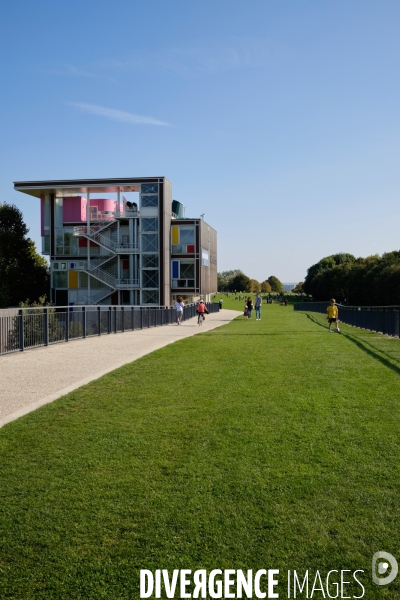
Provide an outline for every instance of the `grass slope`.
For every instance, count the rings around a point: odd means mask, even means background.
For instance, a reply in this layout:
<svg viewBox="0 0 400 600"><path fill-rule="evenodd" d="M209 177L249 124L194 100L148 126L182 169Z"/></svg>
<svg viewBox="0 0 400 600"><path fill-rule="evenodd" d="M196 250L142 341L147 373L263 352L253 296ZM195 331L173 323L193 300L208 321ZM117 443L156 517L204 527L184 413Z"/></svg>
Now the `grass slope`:
<svg viewBox="0 0 400 600"><path fill-rule="evenodd" d="M0 597L18 599L139 599L139 569L280 569L283 574L282 598L286 570L365 569L366 598L398 598L400 588L396 581L387 587L373 586L370 575L372 554L380 549L399 555L399 394L400 342L343 326L343 335L328 334L323 318L276 305L263 307L262 321L238 319L219 329L177 342L122 368L9 425L0 430ZM360 594L360 587L346 587L349 596Z"/></svg>

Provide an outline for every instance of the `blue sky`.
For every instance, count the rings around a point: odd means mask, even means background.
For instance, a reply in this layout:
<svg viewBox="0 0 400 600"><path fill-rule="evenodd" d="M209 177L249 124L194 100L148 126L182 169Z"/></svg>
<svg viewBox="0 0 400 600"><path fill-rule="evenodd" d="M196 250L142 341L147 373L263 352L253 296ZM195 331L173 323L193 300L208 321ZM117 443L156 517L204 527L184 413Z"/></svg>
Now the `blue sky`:
<svg viewBox="0 0 400 600"><path fill-rule="evenodd" d="M272 274L287 282L303 280L308 267L329 254L345 251L362 257L400 248L400 78L400 2L396 0L252 0L151 1L119 0L18 0L0 3L1 84L0 89L0 200L16 204L21 210L40 251L39 202L13 190L13 181L70 178L165 176L173 183L173 197L185 204L188 217L205 213L205 220L218 231L219 271L240 268L251 277L262 281Z"/></svg>

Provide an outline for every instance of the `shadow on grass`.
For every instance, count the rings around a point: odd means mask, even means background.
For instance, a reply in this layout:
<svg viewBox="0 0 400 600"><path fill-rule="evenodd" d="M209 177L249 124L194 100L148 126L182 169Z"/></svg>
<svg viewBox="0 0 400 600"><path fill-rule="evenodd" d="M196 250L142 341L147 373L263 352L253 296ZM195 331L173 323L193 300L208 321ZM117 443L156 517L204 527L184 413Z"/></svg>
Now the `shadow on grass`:
<svg viewBox="0 0 400 600"><path fill-rule="evenodd" d="M357 335L349 333L342 332L341 336L346 338L370 356L378 361L382 364L396 373L400 375L400 361L390 357L387 353L376 348L369 342L365 340L361 341ZM304 313L308 318L316 324L325 329L326 327L311 315ZM375 332L360 331L360 335L368 335ZM390 360L381 355L389 356ZM398 364L393 364L392 360L397 363Z"/></svg>

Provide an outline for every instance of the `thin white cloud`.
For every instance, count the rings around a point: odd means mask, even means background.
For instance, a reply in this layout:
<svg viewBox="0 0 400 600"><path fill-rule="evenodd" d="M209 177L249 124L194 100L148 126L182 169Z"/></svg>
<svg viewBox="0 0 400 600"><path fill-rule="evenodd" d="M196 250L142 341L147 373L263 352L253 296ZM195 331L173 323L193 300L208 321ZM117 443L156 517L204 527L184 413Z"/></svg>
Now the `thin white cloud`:
<svg viewBox="0 0 400 600"><path fill-rule="evenodd" d="M128 60L104 60L99 63L100 67L117 71L141 69L145 70L156 69L184 76L189 76L195 73L201 73L211 75L227 71L262 67L273 61L276 55L286 54L287 49L281 46L274 40L243 38L231 38L224 43L203 43L196 46L181 48L171 48L158 52L142 54L137 54Z"/></svg>
<svg viewBox="0 0 400 600"><path fill-rule="evenodd" d="M157 119L153 117L135 114L123 111L85 103L68 103L69 105L87 113L104 117L111 120L135 125L142 124L164 126L172 126L171 124Z"/></svg>
<svg viewBox="0 0 400 600"><path fill-rule="evenodd" d="M83 70L72 65L67 65L61 69L40 69L39 72L46 74L53 75L57 75L77 77L95 79L116 83L118 82L115 79L110 77L104 77L104 75L100 75L87 71Z"/></svg>

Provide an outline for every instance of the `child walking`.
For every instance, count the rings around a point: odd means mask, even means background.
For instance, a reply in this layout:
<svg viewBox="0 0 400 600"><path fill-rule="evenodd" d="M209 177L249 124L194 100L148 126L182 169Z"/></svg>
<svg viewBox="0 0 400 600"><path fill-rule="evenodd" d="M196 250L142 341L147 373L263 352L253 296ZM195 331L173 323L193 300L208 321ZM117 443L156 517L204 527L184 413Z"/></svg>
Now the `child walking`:
<svg viewBox="0 0 400 600"><path fill-rule="evenodd" d="M340 330L338 326L338 307L337 307L335 299L331 299L330 305L327 308L327 317L329 325L328 329L330 333L331 331L332 323L336 323L335 331L340 332Z"/></svg>

